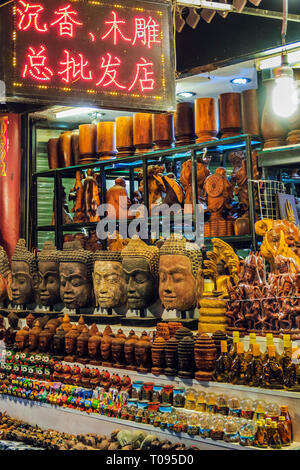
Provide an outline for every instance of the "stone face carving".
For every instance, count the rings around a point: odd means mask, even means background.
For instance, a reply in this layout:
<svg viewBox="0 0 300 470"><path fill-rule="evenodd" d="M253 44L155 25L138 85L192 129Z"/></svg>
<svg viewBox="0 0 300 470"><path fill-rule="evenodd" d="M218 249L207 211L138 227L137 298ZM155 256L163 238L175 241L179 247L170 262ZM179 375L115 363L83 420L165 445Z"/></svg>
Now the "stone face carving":
<svg viewBox="0 0 300 470"><path fill-rule="evenodd" d="M12 257L12 286L11 284L12 292L12 299L15 304L20 305L26 305L34 303L38 303L38 278L37 265L35 255L27 250L26 248L24 239L19 239L14 253Z"/></svg>
<svg viewBox="0 0 300 470"><path fill-rule="evenodd" d="M11 269L10 269L8 257L5 250L4 250L2 246L0 246L0 303L1 303L7 300L12 300L11 286L12 282L12 278Z"/></svg>
<svg viewBox="0 0 300 470"><path fill-rule="evenodd" d="M187 242L184 238L171 235L160 248L159 273L159 295L163 305L166 310L177 310L184 311L192 309L196 306L196 285L199 268L201 267L202 257L201 250L196 244Z"/></svg>
<svg viewBox="0 0 300 470"><path fill-rule="evenodd" d="M60 264L59 263L60 283L60 292L61 298L65 305L69 309L74 309L91 306L93 302L92 277L93 267L93 257L91 252L83 249L78 241L65 242L63 249L59 256Z"/></svg>
<svg viewBox="0 0 300 470"><path fill-rule="evenodd" d="M127 297L127 291L126 284L121 262L122 260L120 252L114 251L100 251L94 254L94 264L93 281L96 305L102 308L117 308L126 305Z"/></svg>
<svg viewBox="0 0 300 470"><path fill-rule="evenodd" d="M123 269L127 286L127 304L129 309L144 309L152 305L158 299L158 269L159 251L157 247L147 245L147 244L138 238L132 238L126 247L121 251Z"/></svg>
<svg viewBox="0 0 300 470"><path fill-rule="evenodd" d="M39 253L38 258L39 286L39 296L41 304L45 306L53 306L60 302L60 293L59 270L59 261L58 252L55 247L51 241L46 241L43 247L43 250Z"/></svg>

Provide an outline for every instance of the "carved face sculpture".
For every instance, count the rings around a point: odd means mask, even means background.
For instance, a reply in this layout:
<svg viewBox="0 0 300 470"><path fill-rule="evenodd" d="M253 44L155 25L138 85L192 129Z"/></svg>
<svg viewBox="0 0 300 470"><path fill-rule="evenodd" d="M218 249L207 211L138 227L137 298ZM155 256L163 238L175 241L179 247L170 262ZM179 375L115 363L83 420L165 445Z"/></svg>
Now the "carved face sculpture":
<svg viewBox="0 0 300 470"><path fill-rule="evenodd" d="M76 340L80 333L77 329L76 326L73 326L71 330L69 330L67 334L65 336L65 349L67 354L75 354L76 350Z"/></svg>
<svg viewBox="0 0 300 470"><path fill-rule="evenodd" d="M58 263L53 262L49 261L39 261L38 265L39 273L39 294L40 300L42 305L47 306L52 306L56 304L60 301L60 289L59 276Z"/></svg>
<svg viewBox="0 0 300 470"><path fill-rule="evenodd" d="M7 296L11 301L11 290L12 276L11 271L9 265L8 257L4 249L0 246L0 302L2 302L7 299Z"/></svg>
<svg viewBox="0 0 300 470"><path fill-rule="evenodd" d="M42 352L47 352L50 350L51 342L53 335L50 330L45 329L40 333L39 338L39 351Z"/></svg>
<svg viewBox="0 0 300 470"><path fill-rule="evenodd" d="M18 330L15 337L15 345L17 350L19 351L23 351L26 347L28 342L28 338L29 334L28 331L24 330Z"/></svg>
<svg viewBox="0 0 300 470"><path fill-rule="evenodd" d="M195 307L196 301L196 283L193 275L191 262L189 258L183 255L162 255L160 259L159 276L159 294L163 305L167 310L174 309L184 311Z"/></svg>
<svg viewBox="0 0 300 470"><path fill-rule="evenodd" d="M84 328L81 333L77 339L77 354L79 357L83 357L87 356L88 350L88 343L89 333L88 328Z"/></svg>
<svg viewBox="0 0 300 470"><path fill-rule="evenodd" d="M96 359L100 356L100 349L101 337L98 335L94 335L90 337L88 341L88 353L91 358Z"/></svg>
<svg viewBox="0 0 300 470"><path fill-rule="evenodd" d="M59 328L58 328L54 336L53 337L53 348L54 354L59 355L64 353L65 345L65 332L63 328L61 327Z"/></svg>
<svg viewBox="0 0 300 470"><path fill-rule="evenodd" d="M88 281L87 277L87 273L86 266L81 263L73 262L75 263L61 263L59 268L60 276L60 294L63 301L67 308L72 309L88 306L91 298L91 287Z"/></svg>
<svg viewBox="0 0 300 470"><path fill-rule="evenodd" d="M142 258L136 258L136 259L124 257L122 264L127 285L127 300L128 308L133 309L142 309L147 307L154 303L157 298L157 279L152 274L148 262Z"/></svg>
<svg viewBox="0 0 300 470"><path fill-rule="evenodd" d="M12 258L12 283L11 287L12 293L12 300L19 305L25 305L34 302L38 289L38 276L36 263L34 254L28 251L25 246L25 240L20 239L17 244L15 251Z"/></svg>
<svg viewBox="0 0 300 470"><path fill-rule="evenodd" d="M122 267L121 262L115 261L95 261L93 277L94 289L96 300L96 304L103 308L112 308L119 307L126 304L127 295L125 278Z"/></svg>
<svg viewBox="0 0 300 470"><path fill-rule="evenodd" d="M29 329L29 334L28 345L29 351L33 351L37 349L39 342L39 335L41 331L41 329L38 323L37 321L37 323L30 331Z"/></svg>
<svg viewBox="0 0 300 470"><path fill-rule="evenodd" d="M100 347L101 355L104 360L110 360L111 354L111 345L112 337L110 336L104 336L102 339Z"/></svg>

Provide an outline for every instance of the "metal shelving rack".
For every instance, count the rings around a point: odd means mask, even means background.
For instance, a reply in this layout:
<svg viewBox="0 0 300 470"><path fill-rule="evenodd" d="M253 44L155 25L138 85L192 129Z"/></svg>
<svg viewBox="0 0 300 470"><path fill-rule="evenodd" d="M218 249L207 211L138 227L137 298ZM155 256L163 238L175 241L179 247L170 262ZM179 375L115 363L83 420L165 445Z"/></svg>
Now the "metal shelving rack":
<svg viewBox="0 0 300 470"><path fill-rule="evenodd" d="M191 159L192 163L192 189L194 210L192 215L193 227L195 227L196 219L195 207L198 199L197 188L197 162L206 151L219 155L219 166L226 166L227 153L236 150L245 150L247 166L249 203L249 211L251 231L250 235L240 236L224 237L225 241L238 247L246 247L256 250L257 246L256 234L254 229L255 213L254 194L252 181L253 177L252 161L251 154L252 150L261 147L262 142L259 137L247 134L237 136L204 143L178 147L120 158L99 161L94 163L40 172L33 172L31 184L31 198L32 233L30 242L31 248L37 248L37 232L42 231L55 232L55 243L58 249L62 248L64 231L75 231L83 229L96 228L97 223L78 223L62 225L61 188L62 178L75 178L76 170L86 170L91 167L100 173L102 186L101 197L101 203L105 203L106 180L120 176L129 179L130 197L133 197L134 185L134 169L139 168L143 169L144 203L149 210L148 185L148 174L147 169L149 165L166 163L171 161L175 162ZM37 217L37 195L38 179L43 177L53 178L55 195L55 225L38 226ZM209 244L209 238L205 238L205 243ZM150 240L150 225L148 231ZM36 146L32 147L34 153Z"/></svg>

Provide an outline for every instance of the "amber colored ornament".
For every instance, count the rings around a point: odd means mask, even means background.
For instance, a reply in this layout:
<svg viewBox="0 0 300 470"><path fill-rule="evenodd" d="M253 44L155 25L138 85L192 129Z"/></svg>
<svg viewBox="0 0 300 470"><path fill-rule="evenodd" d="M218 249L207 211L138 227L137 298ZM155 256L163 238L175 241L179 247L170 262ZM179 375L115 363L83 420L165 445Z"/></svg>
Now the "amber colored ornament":
<svg viewBox="0 0 300 470"><path fill-rule="evenodd" d="M160 113L158 114L152 114L152 124L153 136L154 150L160 150L170 148L174 146L175 139L174 132L174 113Z"/></svg>
<svg viewBox="0 0 300 470"><path fill-rule="evenodd" d="M108 159L115 157L117 153L116 144L116 127L115 122L111 121L106 121L102 122L97 122L97 149L98 155L101 160Z"/></svg>
<svg viewBox="0 0 300 470"><path fill-rule="evenodd" d="M133 116L122 116L116 118L116 147L118 152L117 157L124 157L132 155L135 153L135 148L133 144Z"/></svg>
<svg viewBox="0 0 300 470"><path fill-rule="evenodd" d="M175 125L175 131L176 147L181 146L194 144L196 136L195 137L194 114L194 102L179 102L176 106L176 112L174 117Z"/></svg>
<svg viewBox="0 0 300 470"><path fill-rule="evenodd" d="M152 360L152 364L151 373L155 375L159 375L163 373L164 368L165 364L165 352L164 350L166 342L164 338L158 336L152 344L151 353Z"/></svg>
<svg viewBox="0 0 300 470"><path fill-rule="evenodd" d="M58 145L58 138L50 138L47 145L48 159L48 163L49 169L54 169L59 168L59 164Z"/></svg>
<svg viewBox="0 0 300 470"><path fill-rule="evenodd" d="M156 337L161 337L165 339L165 340L169 339L170 335L169 326L167 323L158 323L156 326Z"/></svg>
<svg viewBox="0 0 300 470"><path fill-rule="evenodd" d="M195 374L195 378L199 381L208 381L212 380L215 369L217 355L217 350L213 340L209 336L208 334L205 333L198 335L195 345L194 355L197 372Z"/></svg>
<svg viewBox="0 0 300 470"><path fill-rule="evenodd" d="M264 139L264 149L281 146L285 146L285 139L287 131L287 121L279 117L274 113L272 103L272 94L275 80L271 79L264 82L266 89L266 97L265 104L263 109L261 125L261 133Z"/></svg>
<svg viewBox="0 0 300 470"><path fill-rule="evenodd" d="M144 153L152 150L153 145L152 136L152 114L148 113L136 113L133 117L133 133L134 145L136 148L136 153Z"/></svg>
<svg viewBox="0 0 300 470"><path fill-rule="evenodd" d="M178 348L178 376L181 378L192 378L194 373L194 346L195 342L193 337L189 335L190 336L186 336L179 341Z"/></svg>
<svg viewBox="0 0 300 470"><path fill-rule="evenodd" d="M241 121L241 98L240 93L224 93L219 96L219 124L220 130L222 134L222 138L227 138L242 134L241 133L242 126Z"/></svg>
<svg viewBox="0 0 300 470"><path fill-rule="evenodd" d="M140 338L136 343L135 348L135 358L137 366L137 371L139 372L146 373L150 371L151 365L151 341L149 337L145 331L144 330Z"/></svg>
<svg viewBox="0 0 300 470"><path fill-rule="evenodd" d="M71 146L73 163L74 165L78 165L80 164L80 160L79 141L79 131L77 130L73 131L72 130L71 141Z"/></svg>
<svg viewBox="0 0 300 470"><path fill-rule="evenodd" d="M216 104L214 98L199 98L195 100L195 133L197 137L196 143L201 143L209 141L215 140L218 132L218 128L216 114Z"/></svg>
<svg viewBox="0 0 300 470"><path fill-rule="evenodd" d="M71 131L67 131L62 133L59 137L58 142L58 150L60 167L68 167L73 165L73 157L72 153L71 140L72 133Z"/></svg>
<svg viewBox="0 0 300 470"><path fill-rule="evenodd" d="M241 95L241 106L242 124L242 128L243 134L249 134L259 136L260 134L259 116L257 96L257 89L250 89L242 92Z"/></svg>
<svg viewBox="0 0 300 470"><path fill-rule="evenodd" d="M92 163L98 160L97 149L97 126L94 124L80 124L79 127L79 144L80 160L80 164Z"/></svg>
<svg viewBox="0 0 300 470"><path fill-rule="evenodd" d="M130 330L129 334L124 344L124 352L126 368L128 370L136 370L135 353L135 346L139 338L138 337L135 333L134 330Z"/></svg>
<svg viewBox="0 0 300 470"><path fill-rule="evenodd" d="M165 365L164 374L168 376L174 376L177 374L178 364L178 347L179 341L174 337L172 337L166 341L165 348L164 347L165 353Z"/></svg>

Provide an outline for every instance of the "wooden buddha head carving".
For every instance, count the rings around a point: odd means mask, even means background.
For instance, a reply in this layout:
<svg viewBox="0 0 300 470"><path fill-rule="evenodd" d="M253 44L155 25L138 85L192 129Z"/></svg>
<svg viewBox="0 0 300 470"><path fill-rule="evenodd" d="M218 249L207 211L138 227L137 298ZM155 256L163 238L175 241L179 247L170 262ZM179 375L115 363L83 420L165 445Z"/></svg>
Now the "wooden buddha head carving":
<svg viewBox="0 0 300 470"><path fill-rule="evenodd" d="M29 335L29 331L24 329L23 329L16 331L15 342L15 346L18 351L23 351L28 345Z"/></svg>
<svg viewBox="0 0 300 470"><path fill-rule="evenodd" d="M12 257L12 283L11 287L12 291L12 299L16 304L21 305L31 304L38 301L38 276L37 265L35 255L27 250L26 248L24 239L19 239L14 253Z"/></svg>
<svg viewBox="0 0 300 470"><path fill-rule="evenodd" d="M63 249L60 253L59 258L60 262L59 266L60 280L60 295L63 302L68 309L73 309L90 306L93 300L92 285L93 259L92 253L82 248L81 244L77 241L64 243Z"/></svg>
<svg viewBox="0 0 300 470"><path fill-rule="evenodd" d="M157 247L148 245L140 239L133 237L125 248L121 251L122 261L122 265L127 285L127 304L129 309L144 309L155 303L158 297L158 273L159 251Z"/></svg>
<svg viewBox="0 0 300 470"><path fill-rule="evenodd" d="M58 252L55 247L51 241L46 241L43 247L43 250L39 253L38 258L39 284L39 296L41 304L45 306L52 306L60 302L60 293L59 270L59 261Z"/></svg>
<svg viewBox="0 0 300 470"><path fill-rule="evenodd" d="M0 248L0 302L2 302L8 298L12 301L11 286L12 282L12 278L11 269L10 269L8 257L5 251L1 245Z"/></svg>
<svg viewBox="0 0 300 470"><path fill-rule="evenodd" d="M76 325L73 325L71 329L66 333L65 338L65 349L67 354L75 354L77 344L76 344L78 336L80 335L80 331L78 329Z"/></svg>
<svg viewBox="0 0 300 470"><path fill-rule="evenodd" d="M159 276L159 294L163 305L166 310L176 309L182 311L193 309L196 305L197 276L202 262L202 254L200 248L194 243L188 242L182 237L171 235L164 243L160 249Z"/></svg>
<svg viewBox="0 0 300 470"><path fill-rule="evenodd" d="M82 330L80 334L77 339L77 345L76 350L78 357L86 357L88 354L88 346L89 334L89 330L87 326L85 326Z"/></svg>
<svg viewBox="0 0 300 470"><path fill-rule="evenodd" d="M35 325L30 331L29 329L29 334L28 345L29 351L33 351L37 349L39 344L39 334L41 333L42 329L38 320L37 322L36 320Z"/></svg>
<svg viewBox="0 0 300 470"><path fill-rule="evenodd" d="M116 308L125 305L127 300L127 289L125 279L125 277L122 266L122 260L120 252L116 251L99 251L94 254L94 267L93 278L94 290L96 305L102 308Z"/></svg>
<svg viewBox="0 0 300 470"><path fill-rule="evenodd" d="M55 355L63 355L65 352L65 335L66 333L62 325L60 325L56 330L56 331L53 337L53 351Z"/></svg>

